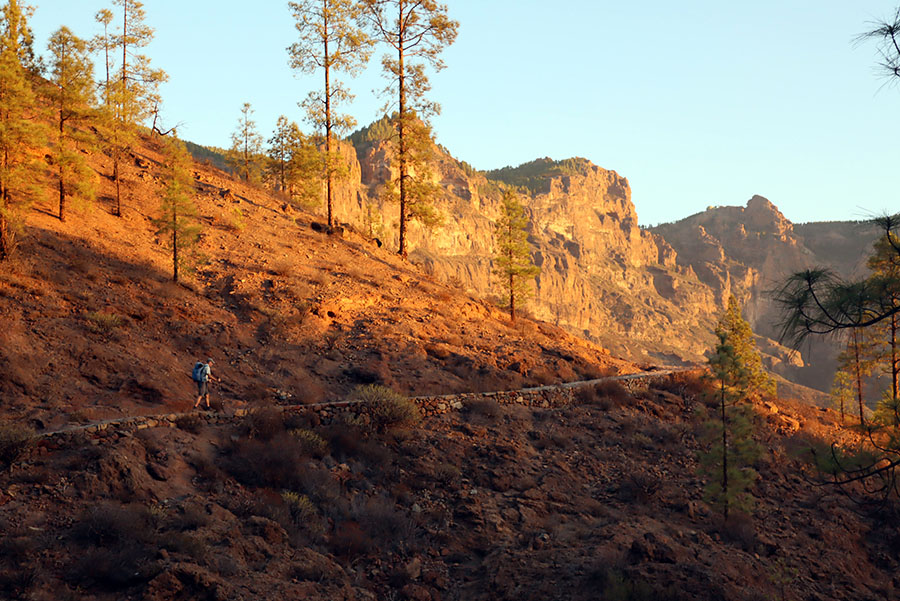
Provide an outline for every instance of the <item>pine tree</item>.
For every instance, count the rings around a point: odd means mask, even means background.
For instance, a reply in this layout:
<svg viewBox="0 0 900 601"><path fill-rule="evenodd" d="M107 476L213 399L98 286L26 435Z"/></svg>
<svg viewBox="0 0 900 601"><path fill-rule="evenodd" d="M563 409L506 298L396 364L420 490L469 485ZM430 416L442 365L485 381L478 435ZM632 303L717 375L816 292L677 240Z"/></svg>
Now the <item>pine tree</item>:
<svg viewBox="0 0 900 601"><path fill-rule="evenodd" d="M842 426L845 422L845 416L847 412L849 404L853 399L853 380L850 374L844 370L840 369L835 372L830 395L834 407L840 412Z"/></svg>
<svg viewBox="0 0 900 601"><path fill-rule="evenodd" d="M281 115L277 121L276 128L268 142L269 176L275 183L275 188L286 195L291 203L306 207L312 206L318 202L321 194L320 161L320 153L311 139L302 133L297 123L288 121L287 117Z"/></svg>
<svg viewBox="0 0 900 601"><path fill-rule="evenodd" d="M165 140L164 150L166 170L166 189L160 206L159 215L153 222L157 227L157 234L172 251L173 271L173 281L177 282L181 271L192 266L199 259L195 251L201 229L197 219L197 210L192 200L193 190L192 161L184 143L173 134Z"/></svg>
<svg viewBox="0 0 900 601"><path fill-rule="evenodd" d="M22 218L22 212L28 205L34 192L35 183L43 170L33 156L44 143L45 129L36 118L35 96L29 81L23 61L28 56L23 46L30 38L25 11L16 0L10 0L0 10L0 97L0 261L7 259L13 252L15 244L15 233Z"/></svg>
<svg viewBox="0 0 900 601"><path fill-rule="evenodd" d="M67 27L63 26L52 35L49 42L51 77L48 97L53 107L57 129L57 133L52 155L57 169L59 198L58 213L60 221L65 221L66 195L73 195L77 200L90 201L94 198L94 171L88 166L79 148L90 143L90 137L80 129L92 118L92 105L94 98L93 65L89 57L88 43L74 35Z"/></svg>
<svg viewBox="0 0 900 601"><path fill-rule="evenodd" d="M524 208L513 191L507 188L502 199L502 214L494 226L496 239L494 261L494 273L498 276L504 287L504 292L509 309L511 321L516 322L516 308L532 293L531 282L541 271L532 261L526 231L528 220Z"/></svg>
<svg viewBox="0 0 900 601"><path fill-rule="evenodd" d="M876 345L872 342L872 332L865 328L854 328L849 331L845 348L838 356L838 370L849 374L856 398L857 397L860 424L864 429L866 425L865 416L865 380L874 371L876 364Z"/></svg>
<svg viewBox="0 0 900 601"><path fill-rule="evenodd" d="M728 520L733 509L749 513L753 500L750 489L757 475L750 465L760 456L761 449L752 437L753 432L752 409L744 400L752 381L752 369L747 366L725 330L718 330L717 334L718 342L709 363L713 378L717 383L715 398L719 415L706 423L708 451L700 453L700 472L710 479L705 489L705 499L714 507L722 512L724 520Z"/></svg>
<svg viewBox="0 0 900 601"><path fill-rule="evenodd" d="M351 100L353 96L334 76L335 72L343 72L354 75L365 65L371 53L371 40L361 28L362 6L357 0L302 0L298 2L289 2L295 21L300 40L288 48L292 67L304 73L311 73L321 70L324 77L324 86L322 90L311 93L302 105L307 111L308 119L316 131L323 132L325 148L323 157L326 188L327 223L329 228L333 227L333 185L335 181L348 173L340 154L335 151L335 136L339 137L348 132L356 123L351 116L335 112L338 106Z"/></svg>
<svg viewBox="0 0 900 601"><path fill-rule="evenodd" d="M433 0L363 0L374 37L387 45L397 58L387 54L382 61L385 74L391 83L386 91L390 93L396 92L397 110L393 117L393 124L397 134L394 155L399 167L399 176L396 193L400 209L398 254L407 257L407 221L411 216L408 212L410 201L419 203L418 215L427 217L434 214L428 207L428 198L437 190L428 179L412 169L416 153L429 148L431 136L426 122L431 115L439 113L440 106L424 98L431 87L425 72L426 64L438 71L445 66L439 56L443 49L455 42L459 23L447 17L447 7Z"/></svg>
<svg viewBox="0 0 900 601"><path fill-rule="evenodd" d="M113 177L116 184L116 206L113 214L122 216L121 170L123 158L136 143L139 125L158 107L158 85L168 79L165 71L150 68L150 59L145 55L137 54L136 50L147 46L153 39L154 30L144 24L145 14L142 3L136 0L113 0L113 4L122 8L121 29L114 35L108 34L108 26L111 22L109 11L97 13L96 19L104 28L104 33L95 49L104 51L107 69L107 78L102 89L103 103L107 111L104 116L103 128L113 162ZM114 50L120 53L120 64L113 67L110 56Z"/></svg>
<svg viewBox="0 0 900 601"><path fill-rule="evenodd" d="M895 307L900 305L900 253L900 238L891 231L876 241L873 253L868 260L868 266L872 273L871 283L884 306ZM880 339L880 360L884 365L884 371L890 378L891 383L890 398L894 405L900 404L900 349L898 349L898 327L900 320L897 313L893 312L884 320L874 326Z"/></svg>
<svg viewBox="0 0 900 601"><path fill-rule="evenodd" d="M730 296L724 313L719 320L716 327L716 335L723 333L727 335L728 341L749 373L747 392L749 396L767 395L774 396L776 392L776 383L763 368L761 357L756 347L752 330L747 321L743 319L740 308L734 296Z"/></svg>
<svg viewBox="0 0 900 601"><path fill-rule="evenodd" d="M263 154L262 137L258 132L256 124L252 119L253 110L250 103L243 103L241 111L241 115L236 128L232 135L232 147L227 153L227 160L240 179L252 183L259 183L261 171L261 159Z"/></svg>
<svg viewBox="0 0 900 601"><path fill-rule="evenodd" d="M280 115L276 123L276 127L269 141L268 155L270 163L269 171L272 178L275 182L274 189L279 192L283 193L287 193L287 183L288 167L291 157L290 134L290 124L286 116Z"/></svg>

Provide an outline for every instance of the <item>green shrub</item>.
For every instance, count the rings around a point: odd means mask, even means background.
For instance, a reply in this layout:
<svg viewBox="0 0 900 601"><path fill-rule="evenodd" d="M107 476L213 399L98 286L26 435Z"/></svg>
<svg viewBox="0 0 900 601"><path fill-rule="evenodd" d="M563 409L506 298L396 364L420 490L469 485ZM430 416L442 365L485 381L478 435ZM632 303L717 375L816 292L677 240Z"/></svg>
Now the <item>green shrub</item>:
<svg viewBox="0 0 900 601"><path fill-rule="evenodd" d="M311 430L305 429L294 429L289 432L300 444L305 453L314 457L320 458L327 454L328 450L328 443L320 436Z"/></svg>
<svg viewBox="0 0 900 601"><path fill-rule="evenodd" d="M290 512L292 517L296 523L305 523L316 517L318 513L314 504L306 495L302 495L292 491L284 491L281 496L283 500Z"/></svg>
<svg viewBox="0 0 900 601"><path fill-rule="evenodd" d="M351 400L358 401L368 405L373 425L381 432L393 429L410 428L421 421L421 413L417 405L412 401L390 389L380 385L371 384L357 387L351 395Z"/></svg>
<svg viewBox="0 0 900 601"><path fill-rule="evenodd" d="M0 424L0 464L9 465L19 458L30 446L34 439L34 432L29 427L19 424L5 423L7 424Z"/></svg>

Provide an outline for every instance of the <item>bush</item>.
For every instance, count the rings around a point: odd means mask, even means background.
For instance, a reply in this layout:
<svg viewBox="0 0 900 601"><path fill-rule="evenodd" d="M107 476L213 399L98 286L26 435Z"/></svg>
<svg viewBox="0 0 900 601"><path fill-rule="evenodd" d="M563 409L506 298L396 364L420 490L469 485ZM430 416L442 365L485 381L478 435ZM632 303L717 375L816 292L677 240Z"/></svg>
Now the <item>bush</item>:
<svg viewBox="0 0 900 601"><path fill-rule="evenodd" d="M19 424L8 423L4 424L0 424L0 464L8 465L16 461L30 447L34 440L34 431L27 426Z"/></svg>
<svg viewBox="0 0 900 601"><path fill-rule="evenodd" d="M619 381L611 380L606 380L590 386L579 388L576 394L577 401L582 404L594 405L604 410L608 410L625 405L631 397L630 393Z"/></svg>
<svg viewBox="0 0 900 601"><path fill-rule="evenodd" d="M384 432L391 429L399 429L412 427L421 421L421 412L415 403L392 390L380 385L371 384L357 387L351 395L351 400L359 401L367 405L371 413L372 422L379 432Z"/></svg>
<svg viewBox="0 0 900 601"><path fill-rule="evenodd" d="M266 441L258 439L243 440L236 442L223 462L224 468L243 485L268 487L278 489L296 490L301 486L303 475L303 460L306 456L302 444L294 437L285 432Z"/></svg>
<svg viewBox="0 0 900 601"><path fill-rule="evenodd" d="M113 313L99 312L89 312L85 317L89 331L95 334L106 336L111 335L116 329L122 325L123 321L122 317Z"/></svg>
<svg viewBox="0 0 900 601"><path fill-rule="evenodd" d="M182 415L176 418L175 423L176 427L182 430L196 435L201 430L204 423L202 418L197 414L188 414L186 415Z"/></svg>
<svg viewBox="0 0 900 601"><path fill-rule="evenodd" d="M247 435L251 438L258 439L262 441L268 441L274 438L278 434L282 433L285 428L284 423L285 419L283 413L279 410L270 406L266 406L252 410L246 419Z"/></svg>
<svg viewBox="0 0 900 601"><path fill-rule="evenodd" d="M329 452L328 444L321 436L309 429L294 429L289 432L298 442L302 448L305 454L318 458L324 457Z"/></svg>

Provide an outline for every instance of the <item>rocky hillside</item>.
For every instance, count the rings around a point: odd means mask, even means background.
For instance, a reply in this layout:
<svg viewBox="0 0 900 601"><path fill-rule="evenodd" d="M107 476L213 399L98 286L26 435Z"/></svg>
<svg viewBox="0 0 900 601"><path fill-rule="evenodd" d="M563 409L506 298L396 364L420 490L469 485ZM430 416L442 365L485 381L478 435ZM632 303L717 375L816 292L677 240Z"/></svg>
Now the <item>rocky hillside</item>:
<svg viewBox="0 0 900 601"><path fill-rule="evenodd" d="M171 254L154 232L162 187L162 160L155 141L149 138L123 169L126 194L122 219L108 214L114 185L106 176L110 167L104 155L91 157L99 178L100 197L93 209L73 213L64 224L56 218L51 194L35 204L27 219L17 258L0 266L0 415L30 421L38 430L93 419L182 410L192 405L191 367L196 360L211 356L223 381L213 393L227 405L283 398L301 402L340 398L358 384L379 383L408 394L430 394L474 390L496 390L590 378L607 371L636 370L600 346L568 334L551 324L524 319L513 326L500 309L449 287L353 232L330 236L311 229L315 215L283 210L283 202L256 188L238 183L214 168L197 164L194 172L195 198L202 230L200 248L205 259L183 284L171 284Z"/></svg>
<svg viewBox="0 0 900 601"><path fill-rule="evenodd" d="M702 383L685 376L631 394L615 384L585 392L574 405L558 409L539 409L484 400L410 427L382 430L337 412L330 421L260 409L243 420L180 418L177 427L74 434L42 442L5 466L11 448L3 447L0 463L0 596L5 599L70 599L168 601L195 599L248 601L278 598L314 601L573 600L759 601L765 599L897 599L897 533L884 513L868 513L829 487L811 487L803 450L838 438L853 443L853 432L839 430L834 412L788 403L757 407L757 436L767 454L756 463L755 516L733 518L726 527L701 499L704 482L697 474L697 451L703 448Z"/></svg>
<svg viewBox="0 0 900 601"><path fill-rule="evenodd" d="M771 339L777 339L780 315L768 292L793 273L816 266L829 267L845 277L865 276L865 259L877 234L875 229L864 223L845 222L793 224L768 200L755 195L745 206L714 207L674 223L659 225L652 230L664 238L677 252L676 264L695 273L714 293L718 303L733 294L743 305L745 315L757 334L762 335L761 347L767 352L769 367L787 378L821 390L828 390L840 342L816 338L796 356L792 356Z"/></svg>

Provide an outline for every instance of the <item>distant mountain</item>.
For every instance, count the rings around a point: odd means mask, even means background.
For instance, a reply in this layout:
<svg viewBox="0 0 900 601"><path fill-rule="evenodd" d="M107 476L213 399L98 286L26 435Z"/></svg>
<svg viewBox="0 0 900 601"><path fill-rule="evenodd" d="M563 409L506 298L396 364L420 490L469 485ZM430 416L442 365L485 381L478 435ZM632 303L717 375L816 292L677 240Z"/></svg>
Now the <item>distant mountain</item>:
<svg viewBox="0 0 900 601"><path fill-rule="evenodd" d="M703 212L669 224L662 224L651 229L666 240L677 252L677 264L694 271L703 283L710 287L720 302L732 294L743 304L745 315L758 335L774 339L778 337L779 312L768 293L792 273L816 266L827 267L846 277L865 275L865 259L879 232L866 222L831 222L793 225L766 197L754 196L744 206L712 207ZM800 359L793 358L783 365L769 365L788 379L822 390L828 390L840 342L831 339L814 338L801 351Z"/></svg>

